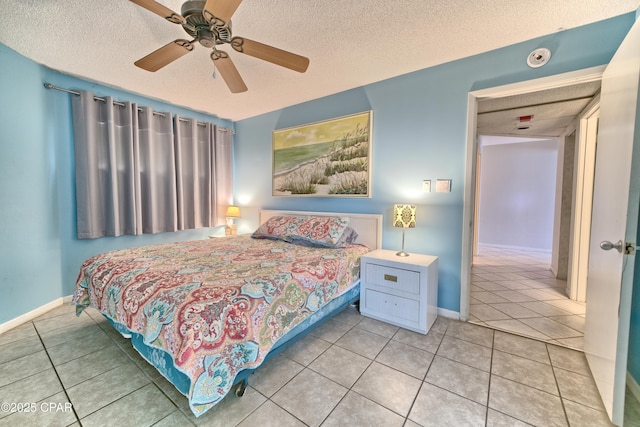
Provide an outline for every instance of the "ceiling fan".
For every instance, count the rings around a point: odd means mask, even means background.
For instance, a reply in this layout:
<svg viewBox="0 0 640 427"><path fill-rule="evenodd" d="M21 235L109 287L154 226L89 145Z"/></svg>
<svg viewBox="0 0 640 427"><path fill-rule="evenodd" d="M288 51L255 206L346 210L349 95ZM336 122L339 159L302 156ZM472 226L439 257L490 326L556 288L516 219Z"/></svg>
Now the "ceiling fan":
<svg viewBox="0 0 640 427"><path fill-rule="evenodd" d="M192 0L184 2L181 8L181 15L153 0L129 0L134 3L164 18L170 22L181 25L193 40L178 39L169 43L135 62L135 65L148 71L154 72L193 50L196 41L206 48L212 49L210 56L215 66L232 93L237 93L247 91L247 87L231 59L227 53L218 49L218 45L227 44L237 51L301 73L305 72L309 64L309 59L283 50L242 37L232 37L231 24L231 17L243 0Z"/></svg>

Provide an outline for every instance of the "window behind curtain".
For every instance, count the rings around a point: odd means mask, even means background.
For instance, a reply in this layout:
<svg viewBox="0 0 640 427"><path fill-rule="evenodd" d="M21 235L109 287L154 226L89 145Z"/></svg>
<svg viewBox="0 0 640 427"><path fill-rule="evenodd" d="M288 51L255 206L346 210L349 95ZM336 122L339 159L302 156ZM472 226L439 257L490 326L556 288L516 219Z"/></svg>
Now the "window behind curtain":
<svg viewBox="0 0 640 427"><path fill-rule="evenodd" d="M166 113L158 113L147 107L139 107L132 103L115 103L109 96L103 101L96 101L90 92L83 92L72 98L76 171L76 197L78 238L90 238L171 231L215 226L223 223L223 215L218 214L231 200L231 133L209 123L203 124Z"/></svg>

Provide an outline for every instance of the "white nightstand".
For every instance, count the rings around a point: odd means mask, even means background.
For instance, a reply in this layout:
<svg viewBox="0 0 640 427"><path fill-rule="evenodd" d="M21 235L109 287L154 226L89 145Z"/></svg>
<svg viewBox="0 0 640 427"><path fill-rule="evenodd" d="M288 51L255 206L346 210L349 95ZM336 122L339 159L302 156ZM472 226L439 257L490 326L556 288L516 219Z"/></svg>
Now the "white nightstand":
<svg viewBox="0 0 640 427"><path fill-rule="evenodd" d="M361 257L360 310L363 315L421 333L426 334L434 322L437 316L438 257L411 253L409 257L401 257L396 255L396 251L386 250L375 250Z"/></svg>

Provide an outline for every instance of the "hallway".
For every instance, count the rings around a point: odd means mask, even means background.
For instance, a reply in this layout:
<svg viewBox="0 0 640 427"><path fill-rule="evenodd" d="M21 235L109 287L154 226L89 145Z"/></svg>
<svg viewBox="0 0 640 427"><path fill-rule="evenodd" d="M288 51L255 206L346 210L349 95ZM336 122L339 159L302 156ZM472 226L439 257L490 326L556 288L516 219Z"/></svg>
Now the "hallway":
<svg viewBox="0 0 640 427"><path fill-rule="evenodd" d="M479 255L474 257L472 271L472 279L469 316L470 322L572 348L582 350L584 341L585 304L568 299L565 292L566 281L555 279L550 269L550 261L551 257L550 253L533 252L483 245L479 246Z"/></svg>

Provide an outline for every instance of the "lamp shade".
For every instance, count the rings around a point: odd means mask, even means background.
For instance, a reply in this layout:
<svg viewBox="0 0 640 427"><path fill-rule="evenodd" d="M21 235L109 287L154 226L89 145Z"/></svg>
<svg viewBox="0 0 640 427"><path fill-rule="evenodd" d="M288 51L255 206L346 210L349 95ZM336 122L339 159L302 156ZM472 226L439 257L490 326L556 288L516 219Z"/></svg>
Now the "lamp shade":
<svg viewBox="0 0 640 427"><path fill-rule="evenodd" d="M228 206L227 210L226 211L225 217L232 218L239 218L240 216L240 211L238 206Z"/></svg>
<svg viewBox="0 0 640 427"><path fill-rule="evenodd" d="M394 219L393 223L394 227L407 228L415 228L416 224L416 206L412 205L396 204L394 207Z"/></svg>

